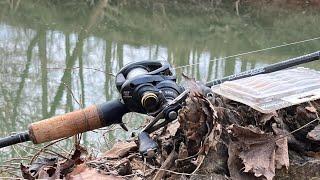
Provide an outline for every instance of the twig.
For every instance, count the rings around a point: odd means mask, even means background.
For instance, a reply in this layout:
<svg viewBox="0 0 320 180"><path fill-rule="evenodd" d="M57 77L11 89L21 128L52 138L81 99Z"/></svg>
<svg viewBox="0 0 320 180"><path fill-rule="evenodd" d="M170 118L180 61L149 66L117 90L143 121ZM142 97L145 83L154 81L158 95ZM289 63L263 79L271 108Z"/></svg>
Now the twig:
<svg viewBox="0 0 320 180"><path fill-rule="evenodd" d="M0 165L0 168L13 169L19 169L19 168L15 166L5 165Z"/></svg>
<svg viewBox="0 0 320 180"><path fill-rule="evenodd" d="M144 157L144 161L143 165L144 163L143 170L143 176L145 176L146 166L146 157Z"/></svg>
<svg viewBox="0 0 320 180"><path fill-rule="evenodd" d="M26 160L30 160L30 158L23 157L21 158L12 158L2 162L4 163L8 163L12 161L19 161Z"/></svg>
<svg viewBox="0 0 320 180"><path fill-rule="evenodd" d="M10 165L13 165L20 166L21 163L10 163Z"/></svg>
<svg viewBox="0 0 320 180"><path fill-rule="evenodd" d="M201 155L197 157L200 158L201 158L199 163L196 168L191 174L195 174L195 171L196 173L202 164L203 164L205 157L204 155Z"/></svg>
<svg viewBox="0 0 320 180"><path fill-rule="evenodd" d="M130 177L138 175L143 175L140 173L133 173L135 174L130 174L122 176L116 176L119 177Z"/></svg>
<svg viewBox="0 0 320 180"><path fill-rule="evenodd" d="M79 106L83 113L85 117L85 122L86 120L87 127L89 127L89 124L88 119L84 110L83 109L83 104L80 103L75 96L72 90L66 83L62 82L71 94L71 95L74 100ZM75 146L80 144L81 139L82 137L82 133L75 135L74 138L75 142Z"/></svg>
<svg viewBox="0 0 320 180"><path fill-rule="evenodd" d="M118 163L120 164L115 165L114 168L117 168L122 165L129 162L130 164L130 160L128 158L124 158L124 160L122 160Z"/></svg>
<svg viewBox="0 0 320 180"><path fill-rule="evenodd" d="M160 168L161 169L168 169L172 166L174 162L177 158L178 156L177 152L173 149L169 155ZM155 180L161 180L165 174L165 171L163 170L159 170L156 174L154 178L152 179Z"/></svg>
<svg viewBox="0 0 320 180"><path fill-rule="evenodd" d="M32 163L38 155L42 152L47 148L52 145L68 138L63 138L61 139L60 139L53 141L42 148L33 156L29 164L33 164Z"/></svg>
<svg viewBox="0 0 320 180"><path fill-rule="evenodd" d="M123 129L120 127L113 126L113 127L105 130L105 132L103 132L103 136L108 133L110 133L110 131L114 131L118 129ZM100 128L99 130L101 130Z"/></svg>
<svg viewBox="0 0 320 180"><path fill-rule="evenodd" d="M79 108L82 108L82 104L76 99L74 93L73 92L68 85L64 82L62 82L64 85L68 90L71 94L76 103L81 107Z"/></svg>
<svg viewBox="0 0 320 180"><path fill-rule="evenodd" d="M67 151L67 150L56 144L54 144L54 146L65 152L67 155L71 155L72 153Z"/></svg>
<svg viewBox="0 0 320 180"><path fill-rule="evenodd" d="M15 145L11 147L13 148L13 149L17 154L21 159L22 157L19 152L15 149Z"/></svg>
<svg viewBox="0 0 320 180"><path fill-rule="evenodd" d="M65 159L70 159L54 151L49 149L46 149L41 152L52 155L57 155ZM22 146L38 151L42 150L41 149L34 147L22 145Z"/></svg>
<svg viewBox="0 0 320 180"><path fill-rule="evenodd" d="M21 179L19 178L7 177L0 177L0 179L11 179L9 180L16 179ZM21 176L16 176L19 177Z"/></svg>
<svg viewBox="0 0 320 180"><path fill-rule="evenodd" d="M24 148L20 148L20 150L21 150L27 154L29 154L27 155L31 157L34 155L32 154L28 151L27 152ZM22 144L19 144L19 148L20 146L24 147L28 147ZM12 146L12 147L16 147L14 146L16 145Z"/></svg>
<svg viewBox="0 0 320 180"><path fill-rule="evenodd" d="M196 157L202 152L202 146L196 154L195 154L182 159L177 159L176 162L184 161L195 158Z"/></svg>
<svg viewBox="0 0 320 180"><path fill-rule="evenodd" d="M44 150L44 152L49 153L53 154L51 155L56 155L62 158L69 160L69 158L61 154L49 149L45 149L47 150ZM69 155L71 154L69 153L68 153ZM47 152L48 151L50 152Z"/></svg>
<svg viewBox="0 0 320 180"><path fill-rule="evenodd" d="M275 141L279 140L288 136L306 127L314 122L319 121L320 119L318 118L315 119L304 125L286 134L277 138L275 138Z"/></svg>
<svg viewBox="0 0 320 180"><path fill-rule="evenodd" d="M170 170L158 168L156 167L154 167L148 164L146 164L149 168L157 170L161 170L171 173L179 175L184 175L189 176L194 175L206 177L206 175L202 174L197 174L183 173Z"/></svg>
<svg viewBox="0 0 320 180"><path fill-rule="evenodd" d="M239 16L239 8L240 0L237 0L235 3L237 16Z"/></svg>
<svg viewBox="0 0 320 180"><path fill-rule="evenodd" d="M20 179L21 176L20 176L16 174L11 171L2 171L4 172L11 175L16 177ZM11 177L11 179L15 179L13 178ZM15 170L14 172L16 172ZM2 178L1 177L1 179L2 179Z"/></svg>

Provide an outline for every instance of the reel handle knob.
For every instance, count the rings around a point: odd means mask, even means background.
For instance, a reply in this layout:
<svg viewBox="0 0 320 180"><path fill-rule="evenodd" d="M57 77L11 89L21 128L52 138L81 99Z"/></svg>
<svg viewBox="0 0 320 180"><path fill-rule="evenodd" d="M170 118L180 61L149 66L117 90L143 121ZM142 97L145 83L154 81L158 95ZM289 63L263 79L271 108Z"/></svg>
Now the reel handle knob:
<svg viewBox="0 0 320 180"><path fill-rule="evenodd" d="M155 109L158 105L159 99L157 95L155 93L151 92L145 92L142 97L141 99L141 103L144 108L148 111L151 111Z"/></svg>

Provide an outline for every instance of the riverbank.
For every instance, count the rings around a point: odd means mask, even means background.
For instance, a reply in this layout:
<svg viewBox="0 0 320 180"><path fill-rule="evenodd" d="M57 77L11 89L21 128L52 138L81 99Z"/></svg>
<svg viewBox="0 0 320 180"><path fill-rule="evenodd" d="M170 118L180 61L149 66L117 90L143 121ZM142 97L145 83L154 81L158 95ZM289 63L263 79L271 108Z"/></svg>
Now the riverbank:
<svg viewBox="0 0 320 180"><path fill-rule="evenodd" d="M148 156L142 156L139 151L139 142L137 137L117 143L100 157L91 157L86 149L75 143L75 150L64 159L57 156L53 157L40 157L40 153L36 154L29 165L21 165L22 176L27 179L44 178L88 179L101 178L109 179L156 180L166 179L170 180L179 179L216 179L220 180L237 179L241 180L252 179L290 179L297 180L302 178L311 179L319 176L319 166L318 155L320 138L319 137L318 113L320 109L319 101L313 101L278 110L268 114L261 113L247 106L216 95L208 98L203 93L201 87L192 80L192 85L189 81L190 94L180 111L177 120L154 132L149 136L157 143L159 148L148 151Z"/></svg>

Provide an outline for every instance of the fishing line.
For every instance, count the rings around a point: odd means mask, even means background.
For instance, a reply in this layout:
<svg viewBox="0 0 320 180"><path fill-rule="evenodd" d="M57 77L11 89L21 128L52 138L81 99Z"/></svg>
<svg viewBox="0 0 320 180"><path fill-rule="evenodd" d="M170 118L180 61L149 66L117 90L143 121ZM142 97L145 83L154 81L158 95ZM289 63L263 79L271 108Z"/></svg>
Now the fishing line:
<svg viewBox="0 0 320 180"><path fill-rule="evenodd" d="M278 48L294 45L298 44L312 41L320 39L320 36L316 37L304 40L298 41L293 42L281 45L279 45L262 49L255 50L241 53L224 57L222 58L217 59L209 60L209 62L212 62L220 60L224 60L236 57L242 56L259 52L261 52ZM198 63L189 64L176 67L172 68L176 70L192 66L201 64L200 62L196 62Z"/></svg>

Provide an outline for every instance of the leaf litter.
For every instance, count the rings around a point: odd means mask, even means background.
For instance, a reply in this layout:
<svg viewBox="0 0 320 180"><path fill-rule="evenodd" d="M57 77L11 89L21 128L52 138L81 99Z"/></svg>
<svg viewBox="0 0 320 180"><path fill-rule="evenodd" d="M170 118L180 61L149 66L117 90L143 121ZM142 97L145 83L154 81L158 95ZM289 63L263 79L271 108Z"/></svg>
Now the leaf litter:
<svg viewBox="0 0 320 180"><path fill-rule="evenodd" d="M21 171L24 179L34 179L38 178L53 179L61 178L68 179L175 179L202 179L212 178L217 179L273 179L277 177L286 177L293 174L289 168L303 167L306 162L310 163L319 158L320 150L319 141L320 137L318 121L311 122L318 117L319 108L319 100L279 110L269 114L262 114L243 104L231 101L219 96L208 96L210 89L190 78L186 78L186 83L191 92L179 112L177 120L150 135L159 145L159 151L155 157L149 158L142 157L138 151L138 142L136 138L123 142L117 143L100 157L92 158L85 158L83 148L78 145L68 160L62 160L58 157L39 157L30 165L21 165ZM305 177L313 177L310 173Z"/></svg>

